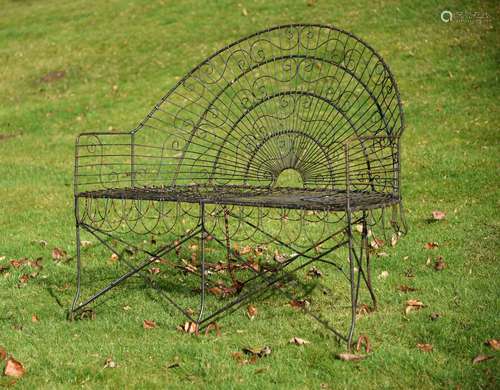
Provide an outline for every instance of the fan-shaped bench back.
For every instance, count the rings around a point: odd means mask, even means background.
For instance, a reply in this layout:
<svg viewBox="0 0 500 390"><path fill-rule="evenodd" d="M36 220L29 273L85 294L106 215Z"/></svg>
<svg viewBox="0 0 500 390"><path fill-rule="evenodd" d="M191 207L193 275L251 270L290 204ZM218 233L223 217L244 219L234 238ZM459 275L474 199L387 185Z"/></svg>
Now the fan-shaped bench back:
<svg viewBox="0 0 500 390"><path fill-rule="evenodd" d="M288 169L297 170L305 187L340 187L345 181L345 169L342 144L350 138L379 135L390 136L396 141L403 130L403 118L399 94L390 70L379 55L363 41L348 33L330 26L312 25L287 25L266 30L240 40L220 50L193 69L168 92L134 131L137 174L138 182L171 185L194 184L243 184L265 186L274 186L280 173Z"/></svg>

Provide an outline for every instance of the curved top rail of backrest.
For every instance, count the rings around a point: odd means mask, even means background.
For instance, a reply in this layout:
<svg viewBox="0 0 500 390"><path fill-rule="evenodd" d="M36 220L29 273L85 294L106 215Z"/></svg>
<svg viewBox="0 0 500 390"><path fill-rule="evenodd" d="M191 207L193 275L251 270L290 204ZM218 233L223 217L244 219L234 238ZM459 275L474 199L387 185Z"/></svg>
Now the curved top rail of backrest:
<svg viewBox="0 0 500 390"><path fill-rule="evenodd" d="M267 29L245 37L221 49L203 61L177 82L132 132L136 138L140 165L141 147L144 156L156 155L160 167L144 173L169 184L191 183L227 183L273 185L282 171L292 169L298 171L305 186L330 186L342 180L340 145L349 139L370 136L387 136L393 139L399 138L404 129L404 116L397 84L388 66L379 54L369 45L349 32L331 26L315 24L290 24Z"/></svg>

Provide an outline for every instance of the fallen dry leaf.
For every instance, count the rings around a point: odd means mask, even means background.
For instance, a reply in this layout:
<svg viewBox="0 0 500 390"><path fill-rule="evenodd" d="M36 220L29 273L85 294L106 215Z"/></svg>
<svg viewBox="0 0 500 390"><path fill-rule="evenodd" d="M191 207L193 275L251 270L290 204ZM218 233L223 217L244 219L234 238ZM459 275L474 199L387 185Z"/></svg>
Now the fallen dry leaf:
<svg viewBox="0 0 500 390"><path fill-rule="evenodd" d="M0 361L2 361L6 359L7 355L7 353L5 349L1 346L0 347Z"/></svg>
<svg viewBox="0 0 500 390"><path fill-rule="evenodd" d="M143 323L143 328L146 329L152 329L157 327L157 325L155 321L153 320L144 320Z"/></svg>
<svg viewBox="0 0 500 390"><path fill-rule="evenodd" d="M397 242L398 242L399 238L398 234L394 233L393 233L391 237L391 245L392 247L396 246Z"/></svg>
<svg viewBox="0 0 500 390"><path fill-rule="evenodd" d="M110 256L110 260L113 262L116 262L119 258L119 257L116 253L112 253L111 258Z"/></svg>
<svg viewBox="0 0 500 390"><path fill-rule="evenodd" d="M359 315L366 315L372 312L373 312L373 308L366 304L358 304L356 309L356 313Z"/></svg>
<svg viewBox="0 0 500 390"><path fill-rule="evenodd" d="M160 268L157 267L153 267L148 269L148 272L153 275L159 274L161 272Z"/></svg>
<svg viewBox="0 0 500 390"><path fill-rule="evenodd" d="M4 371L4 375L12 377L19 378L23 376L25 372L25 369L23 365L12 356L7 359L6 365Z"/></svg>
<svg viewBox="0 0 500 390"><path fill-rule="evenodd" d="M66 73L64 70L60 70L56 71L51 71L46 74L42 77L41 76L40 81L47 83L50 83L63 78L65 77Z"/></svg>
<svg viewBox="0 0 500 390"><path fill-rule="evenodd" d="M199 329L198 325L194 322L190 321L186 321L182 326L178 326L177 329L185 333L199 335Z"/></svg>
<svg viewBox="0 0 500 390"><path fill-rule="evenodd" d="M418 343L417 345L416 343L417 348L423 352L431 352L433 350L433 346L431 344L425 343Z"/></svg>
<svg viewBox="0 0 500 390"><path fill-rule="evenodd" d="M33 314L31 318L31 321L34 323L39 322L39 317L35 314Z"/></svg>
<svg viewBox="0 0 500 390"><path fill-rule="evenodd" d="M494 358L494 356L484 355L485 354L480 354L474 358L472 362L473 364L477 364L485 361L490 360Z"/></svg>
<svg viewBox="0 0 500 390"><path fill-rule="evenodd" d="M356 346L356 351L359 352L360 350L363 345L366 353L370 353L371 351L371 345L369 340L367 336L365 335L360 335L358 338L358 340Z"/></svg>
<svg viewBox="0 0 500 390"><path fill-rule="evenodd" d="M440 314L436 312L434 312L430 315L430 319L433 321L437 320L440 316Z"/></svg>
<svg viewBox="0 0 500 390"><path fill-rule="evenodd" d="M11 266L17 269L26 264L28 264L28 260L27 258L24 258L20 259L14 259L10 260L10 262Z"/></svg>
<svg viewBox="0 0 500 390"><path fill-rule="evenodd" d="M318 278L323 276L323 275L322 271L318 269L314 266L310 268L307 273L308 276Z"/></svg>
<svg viewBox="0 0 500 390"><path fill-rule="evenodd" d="M372 241L371 239L370 246L374 249L378 249L384 246L384 241L380 239L375 238L374 237Z"/></svg>
<svg viewBox="0 0 500 390"><path fill-rule="evenodd" d="M245 255L254 251L252 249L249 245L246 245L246 246L241 249L240 248L239 254L241 255Z"/></svg>
<svg viewBox="0 0 500 390"><path fill-rule="evenodd" d="M364 359L368 356L360 354L345 353L341 353L336 355L337 359L344 361L359 361Z"/></svg>
<svg viewBox="0 0 500 390"><path fill-rule="evenodd" d="M440 245L436 242L428 242L424 244L424 248L427 249L434 249L438 247Z"/></svg>
<svg viewBox="0 0 500 390"><path fill-rule="evenodd" d="M249 358L251 359L245 359L243 353L241 352L235 352L231 353L232 358L236 360L240 365L251 364L255 364L257 360L257 356L255 355L253 355Z"/></svg>
<svg viewBox="0 0 500 390"><path fill-rule="evenodd" d="M117 366L117 365L110 356L105 360L104 367L105 368L116 368Z"/></svg>
<svg viewBox="0 0 500 390"><path fill-rule="evenodd" d="M383 271L378 275L378 279L384 279L388 277L389 275L388 271Z"/></svg>
<svg viewBox="0 0 500 390"><path fill-rule="evenodd" d="M485 344L489 346L495 350L497 351L500 350L500 340L496 339L488 339Z"/></svg>
<svg viewBox="0 0 500 390"><path fill-rule="evenodd" d="M445 218L446 214L444 212L436 210L432 212L432 216L434 220L441 220Z"/></svg>
<svg viewBox="0 0 500 390"><path fill-rule="evenodd" d="M310 302L307 300L296 300L294 299L289 302L289 303L292 308L299 309L304 309L309 307L310 306Z"/></svg>
<svg viewBox="0 0 500 390"><path fill-rule="evenodd" d="M443 260L442 256L439 256L436 260L435 265L434 263L434 268L436 271L440 271L445 269L446 268L446 264Z"/></svg>
<svg viewBox="0 0 500 390"><path fill-rule="evenodd" d="M253 320L257 314L257 308L253 305L248 305L247 310L247 314L251 321L252 320Z"/></svg>
<svg viewBox="0 0 500 390"><path fill-rule="evenodd" d="M301 338L297 337L293 337L293 338L289 340L290 345L291 344L294 344L299 346L303 345L310 344L310 342Z"/></svg>
<svg viewBox="0 0 500 390"><path fill-rule="evenodd" d="M279 263L284 263L287 259L285 255L278 253L280 252L276 249L274 253L274 260Z"/></svg>
<svg viewBox="0 0 500 390"><path fill-rule="evenodd" d="M216 322L211 322L213 323L208 324L205 330L205 335L208 336L209 332L213 330L215 331L217 337L220 337L221 335L220 327L219 326Z"/></svg>
<svg viewBox="0 0 500 390"><path fill-rule="evenodd" d="M189 250L192 252L194 252L198 250L198 245L193 243L189 245Z"/></svg>
<svg viewBox="0 0 500 390"><path fill-rule="evenodd" d="M55 247L52 251L52 259L57 262L63 260L67 255L66 251L63 250L59 248Z"/></svg>
<svg viewBox="0 0 500 390"><path fill-rule="evenodd" d="M401 285L396 289L402 292L413 292L417 290L416 288L405 285Z"/></svg>
<svg viewBox="0 0 500 390"><path fill-rule="evenodd" d="M406 301L406 305L405 312L407 314L413 310L418 310L426 306L422 303L422 302L418 300L411 299Z"/></svg>
<svg viewBox="0 0 500 390"><path fill-rule="evenodd" d="M261 348L254 348L250 347L244 348L242 349L243 353L248 354L246 355L251 355L259 357L265 357L270 355L272 351L270 347L269 346L265 346Z"/></svg>
<svg viewBox="0 0 500 390"><path fill-rule="evenodd" d="M90 247L92 245L92 241L82 240L81 239L80 244L82 248Z"/></svg>
<svg viewBox="0 0 500 390"><path fill-rule="evenodd" d="M20 283L24 284L28 282L30 278L30 275L26 274L22 274L19 278Z"/></svg>

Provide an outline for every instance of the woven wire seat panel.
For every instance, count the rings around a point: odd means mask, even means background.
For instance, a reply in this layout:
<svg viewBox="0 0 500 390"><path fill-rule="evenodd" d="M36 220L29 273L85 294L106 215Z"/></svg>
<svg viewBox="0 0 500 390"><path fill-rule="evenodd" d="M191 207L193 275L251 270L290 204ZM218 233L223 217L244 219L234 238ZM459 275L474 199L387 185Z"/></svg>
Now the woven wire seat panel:
<svg viewBox="0 0 500 390"><path fill-rule="evenodd" d="M286 187L270 188L265 188L238 186L207 186L193 185L191 186L177 186L169 187L163 186L124 188L113 188L82 192L78 196L83 198L104 199L116 199L161 201L214 204L277 208L334 211L345 211L347 204L347 193L343 190L291 188ZM355 210L365 210L386 207L400 202L393 194L373 191L351 191L349 195L350 209Z"/></svg>

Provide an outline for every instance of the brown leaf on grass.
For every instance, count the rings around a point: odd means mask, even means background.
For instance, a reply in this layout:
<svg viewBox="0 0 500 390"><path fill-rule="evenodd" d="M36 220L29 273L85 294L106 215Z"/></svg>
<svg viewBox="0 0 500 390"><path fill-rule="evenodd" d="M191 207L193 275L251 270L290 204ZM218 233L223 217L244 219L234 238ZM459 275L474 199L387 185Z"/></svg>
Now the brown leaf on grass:
<svg viewBox="0 0 500 390"><path fill-rule="evenodd" d="M194 243L193 243L189 245L189 250L192 252L194 252L198 250L198 245Z"/></svg>
<svg viewBox="0 0 500 390"><path fill-rule="evenodd" d="M409 292L413 292L417 290L416 288L405 285L401 285L396 289L398 290L405 293Z"/></svg>
<svg viewBox="0 0 500 390"><path fill-rule="evenodd" d="M440 314L436 312L432 312L434 313L431 313L430 318L433 322L434 321L438 319L439 319L440 315Z"/></svg>
<svg viewBox="0 0 500 390"><path fill-rule="evenodd" d="M261 245L257 245L254 250L254 254L257 256L262 256L263 254L267 249L265 246Z"/></svg>
<svg viewBox="0 0 500 390"><path fill-rule="evenodd" d="M82 248L86 248L91 246L93 242L85 240L81 240L80 243Z"/></svg>
<svg viewBox="0 0 500 390"><path fill-rule="evenodd" d="M243 353L247 354L248 355L259 357L259 358L268 356L270 355L272 351L270 347L269 346L265 346L260 348L251 347L247 347L242 349Z"/></svg>
<svg viewBox="0 0 500 390"><path fill-rule="evenodd" d="M373 238L373 240L371 240L370 245L373 249L378 249L384 246L384 241L382 240L377 238Z"/></svg>
<svg viewBox="0 0 500 390"><path fill-rule="evenodd" d="M410 314L408 313L414 310L418 310L426 306L421 302L421 301L413 299L409 299L411 300L407 300L406 303L405 314Z"/></svg>
<svg viewBox="0 0 500 390"><path fill-rule="evenodd" d="M436 271L440 271L445 269L446 268L446 264L443 260L443 257L441 256L439 256L436 260L434 264L434 268Z"/></svg>
<svg viewBox="0 0 500 390"><path fill-rule="evenodd" d="M417 343L416 345L419 350L423 352L432 352L433 350L433 346L432 344L424 343Z"/></svg>
<svg viewBox="0 0 500 390"><path fill-rule="evenodd" d="M366 353L370 353L371 351L371 345L369 340L367 336L365 335L360 335L358 338L358 340L356 346L356 351L359 352L364 345L364 348Z"/></svg>
<svg viewBox="0 0 500 390"><path fill-rule="evenodd" d="M118 261L119 259L119 258L118 254L114 253L113 252L110 258L111 261L114 262Z"/></svg>
<svg viewBox="0 0 500 390"><path fill-rule="evenodd" d="M359 361L364 359L368 356L360 354L345 353L341 353L336 355L337 359L344 361Z"/></svg>
<svg viewBox="0 0 500 390"><path fill-rule="evenodd" d="M497 351L500 350L500 340L496 339L490 339L486 341L485 344L489 346L495 350Z"/></svg>
<svg viewBox="0 0 500 390"><path fill-rule="evenodd" d="M110 357L109 357L105 360L104 367L105 368L116 368L117 366L116 362Z"/></svg>
<svg viewBox="0 0 500 390"><path fill-rule="evenodd" d="M301 338L297 337L293 337L293 338L289 340L290 345L291 344L294 344L299 346L303 345L310 344L310 342Z"/></svg>
<svg viewBox="0 0 500 390"><path fill-rule="evenodd" d="M199 335L199 329L198 325L194 322L190 321L186 321L182 326L180 325L176 328L180 331L185 333Z"/></svg>
<svg viewBox="0 0 500 390"><path fill-rule="evenodd" d="M42 259L41 257L40 257L35 260L28 260L27 264L31 267L37 269L42 269L43 267L41 263Z"/></svg>
<svg viewBox="0 0 500 390"><path fill-rule="evenodd" d="M144 320L143 323L143 328L146 329L152 329L157 327L157 325L155 321L153 320Z"/></svg>
<svg viewBox="0 0 500 390"><path fill-rule="evenodd" d="M323 275L322 271L318 269L314 266L308 270L307 275L311 277L318 278L322 277Z"/></svg>
<svg viewBox="0 0 500 390"><path fill-rule="evenodd" d="M205 334L207 337L212 330L215 331L217 337L221 337L221 333L219 325L215 322L210 322L212 323L208 324L205 330Z"/></svg>
<svg viewBox="0 0 500 390"><path fill-rule="evenodd" d="M153 275L159 274L161 272L160 268L157 267L153 267L148 269L148 272Z"/></svg>
<svg viewBox="0 0 500 390"><path fill-rule="evenodd" d="M445 213L441 211L435 210L436 211L432 211L432 216L434 220L440 220L444 219L446 215Z"/></svg>
<svg viewBox="0 0 500 390"><path fill-rule="evenodd" d="M63 250L59 248L55 247L52 251L52 259L57 262L62 260L66 258L67 254L66 251Z"/></svg>
<svg viewBox="0 0 500 390"><path fill-rule="evenodd" d="M31 321L34 323L39 322L39 317L35 314L33 314L31 318Z"/></svg>
<svg viewBox="0 0 500 390"><path fill-rule="evenodd" d="M19 278L19 282L23 284L24 284L28 282L30 278L30 275L26 274L22 274Z"/></svg>
<svg viewBox="0 0 500 390"><path fill-rule="evenodd" d="M427 249L434 249L438 247L440 245L436 242L428 242L424 244L424 248Z"/></svg>
<svg viewBox="0 0 500 390"><path fill-rule="evenodd" d="M251 321L252 320L253 320L257 314L257 308L253 305L249 304L247 308L247 315Z"/></svg>
<svg viewBox="0 0 500 390"><path fill-rule="evenodd" d="M6 365L4 371L4 375L12 377L19 378L23 376L25 372L25 369L21 362L18 361L11 356L7 360Z"/></svg>
<svg viewBox="0 0 500 390"><path fill-rule="evenodd" d="M286 256L282 254L276 249L274 253L274 260L279 263L284 263L287 259L287 257Z"/></svg>
<svg viewBox="0 0 500 390"><path fill-rule="evenodd" d="M7 355L7 353L5 349L1 346L0 347L0 361L2 361L6 359Z"/></svg>
<svg viewBox="0 0 500 390"><path fill-rule="evenodd" d="M307 300L296 300L294 299L289 302L289 303L292 308L297 309L304 309L309 307L310 306L310 302Z"/></svg>
<svg viewBox="0 0 500 390"><path fill-rule="evenodd" d="M241 248L239 254L241 255L245 255L250 253L253 252L252 246L251 248L249 245L244 246L246 247Z"/></svg>
<svg viewBox="0 0 500 390"><path fill-rule="evenodd" d="M223 292L221 288L219 287L212 287L207 290L207 291L212 294L218 297L222 296Z"/></svg>
<svg viewBox="0 0 500 390"><path fill-rule="evenodd" d="M494 356L484 355L485 354L480 354L474 358L472 362L473 364L477 364L485 361L490 360L494 358Z"/></svg>
<svg viewBox="0 0 500 390"><path fill-rule="evenodd" d="M356 309L356 313L359 315L366 315L372 312L373 312L373 308L366 304L358 304Z"/></svg>
<svg viewBox="0 0 500 390"><path fill-rule="evenodd" d="M58 70L56 71L51 71L46 74L40 78L41 83L42 82L49 83L56 81L65 77L66 73L64 70Z"/></svg>
<svg viewBox="0 0 500 390"><path fill-rule="evenodd" d="M253 355L248 359L245 358L242 352L234 352L232 353L231 354L232 358L237 361L238 364L242 365L251 364L255 364L257 360L257 356L255 355Z"/></svg>
<svg viewBox="0 0 500 390"><path fill-rule="evenodd" d="M10 262L11 266L17 269L24 265L28 264L28 260L29 261L27 258L23 258L21 259L14 259L10 260Z"/></svg>
<svg viewBox="0 0 500 390"><path fill-rule="evenodd" d="M395 233L393 233L391 237L391 245L392 247L396 246L397 243L399 239L399 235Z"/></svg>

